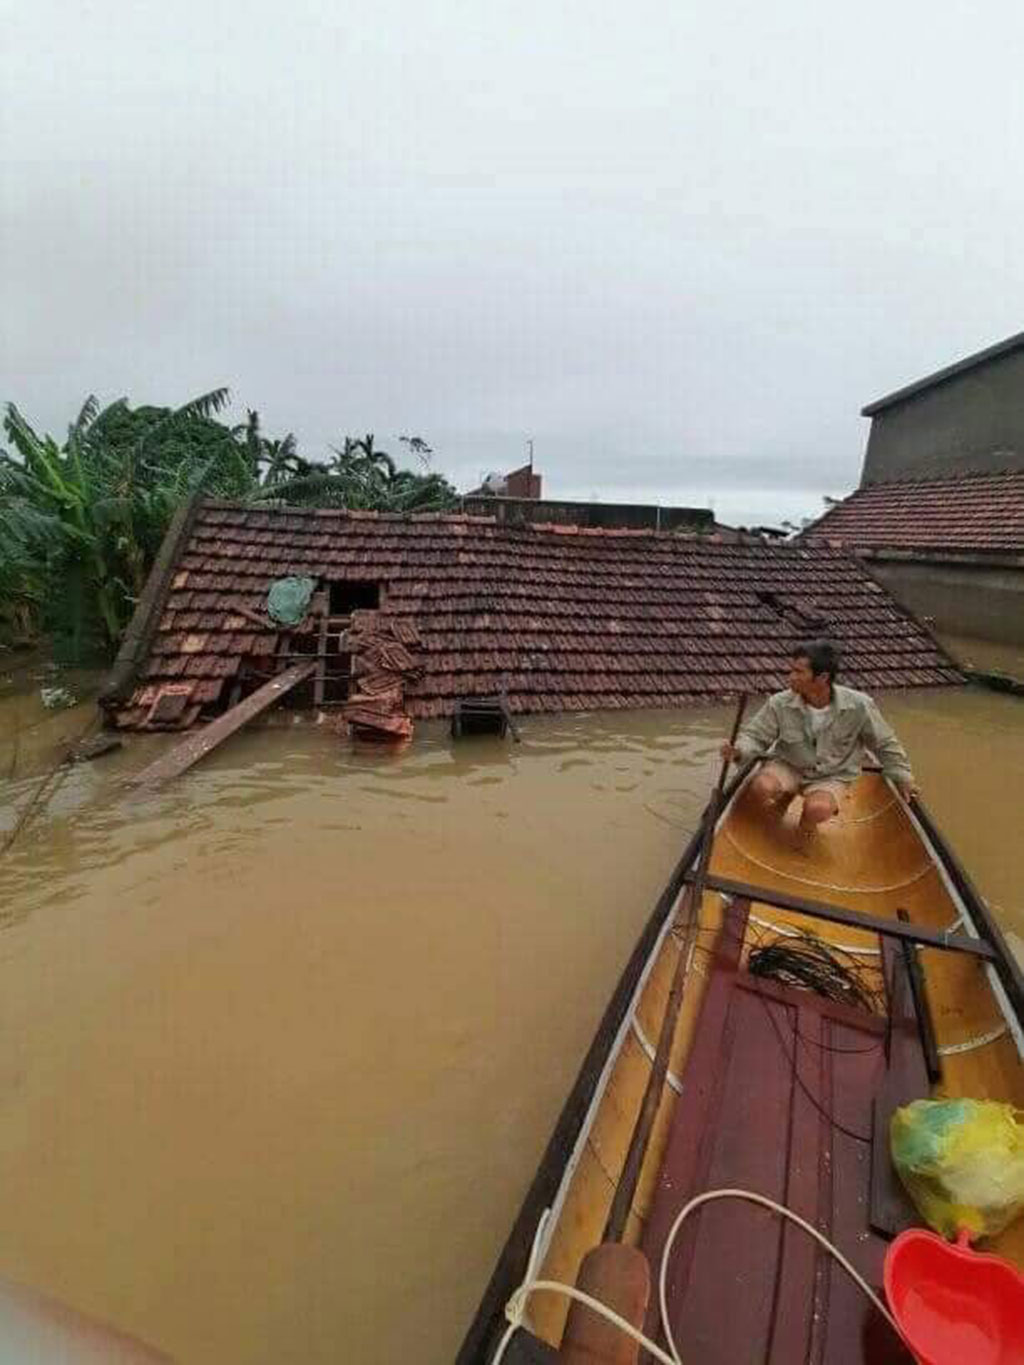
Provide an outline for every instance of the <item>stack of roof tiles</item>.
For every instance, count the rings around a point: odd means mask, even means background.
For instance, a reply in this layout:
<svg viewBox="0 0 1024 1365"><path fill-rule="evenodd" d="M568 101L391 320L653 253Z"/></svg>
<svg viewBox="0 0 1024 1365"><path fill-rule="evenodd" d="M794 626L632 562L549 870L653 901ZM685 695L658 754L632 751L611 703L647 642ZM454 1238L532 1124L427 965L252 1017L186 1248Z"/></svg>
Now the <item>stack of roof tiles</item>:
<svg viewBox="0 0 1024 1365"><path fill-rule="evenodd" d="M1024 471L994 473L967 473L949 477L876 483L861 488L830 510L804 533L804 540L832 540L856 548L979 554L1024 554Z"/></svg>
<svg viewBox="0 0 1024 1365"><path fill-rule="evenodd" d="M422 666L409 647L420 643L419 632L414 622L373 610L353 611L351 625L345 636L345 647L352 655L352 674L356 689L349 697L342 713L344 720L356 729L406 739L412 735L412 723L404 712L405 688L422 676Z"/></svg>
<svg viewBox="0 0 1024 1365"><path fill-rule="evenodd" d="M142 725L167 684L191 683L193 701L209 712L223 706L228 680L273 670L280 643L274 629L258 629L270 583L284 575L309 575L321 580L381 584L381 614L418 632L416 655L423 672L405 686L404 710L413 717L449 716L458 697L503 693L516 712L671 706L779 687L791 645L811 633L828 632L846 651L845 677L854 685L882 688L959 682L960 676L924 629L909 619L855 560L827 546L717 543L713 538L567 527L501 527L489 519L463 516L397 516L329 510L259 509L209 503L201 508L173 569L138 685L118 718L125 727Z"/></svg>

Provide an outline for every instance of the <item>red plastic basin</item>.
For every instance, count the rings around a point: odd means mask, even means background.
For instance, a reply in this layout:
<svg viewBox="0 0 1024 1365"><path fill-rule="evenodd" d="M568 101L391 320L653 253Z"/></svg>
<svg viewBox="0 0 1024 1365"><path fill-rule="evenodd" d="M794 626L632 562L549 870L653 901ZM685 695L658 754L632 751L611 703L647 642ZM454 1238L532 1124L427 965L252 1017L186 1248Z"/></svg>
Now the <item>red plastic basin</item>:
<svg viewBox="0 0 1024 1365"><path fill-rule="evenodd" d="M884 1282L890 1309L920 1365L1020 1365L1024 1360L1024 1279L1013 1265L999 1257L969 1250L964 1233L955 1246L932 1232L914 1228L899 1235L890 1246L885 1259Z"/></svg>

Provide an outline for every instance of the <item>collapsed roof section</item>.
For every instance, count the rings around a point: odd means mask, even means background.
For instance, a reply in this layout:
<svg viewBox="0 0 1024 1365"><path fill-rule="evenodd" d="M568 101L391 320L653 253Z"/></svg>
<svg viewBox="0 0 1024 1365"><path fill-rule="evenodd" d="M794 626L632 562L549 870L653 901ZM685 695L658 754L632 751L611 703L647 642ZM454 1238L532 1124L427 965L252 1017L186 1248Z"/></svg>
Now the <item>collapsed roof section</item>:
<svg viewBox="0 0 1024 1365"><path fill-rule="evenodd" d="M170 532L105 694L105 703L123 728L181 728L219 713L300 658L317 658L316 676L291 694L301 706L344 706L354 686L348 637L354 613L378 611L396 640L415 641L417 672L405 681L404 710L411 717L450 716L459 697L503 694L511 710L522 713L637 707L667 707L778 688L792 644L811 634L830 634L844 649L847 681L872 689L958 683L960 675L927 632L905 614L856 560L831 547L805 544L721 543L713 537L572 527L500 526L487 517L396 515L203 503L181 516ZM267 616L267 591L278 578L298 575L317 580L309 615L298 627L285 628Z"/></svg>

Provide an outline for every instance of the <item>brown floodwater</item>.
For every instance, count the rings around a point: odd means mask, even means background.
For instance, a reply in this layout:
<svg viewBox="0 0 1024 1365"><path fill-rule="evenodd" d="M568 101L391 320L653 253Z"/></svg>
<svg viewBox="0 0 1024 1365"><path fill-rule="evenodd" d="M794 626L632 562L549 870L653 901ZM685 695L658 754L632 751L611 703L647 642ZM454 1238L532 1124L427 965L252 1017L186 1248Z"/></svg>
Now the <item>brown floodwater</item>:
<svg viewBox="0 0 1024 1365"><path fill-rule="evenodd" d="M404 754L354 749L323 728L301 724L243 733L159 795L126 794L122 782L163 747L165 737L137 737L119 754L60 771L0 861L0 1273L45 1289L200 1365L451 1360L620 968L706 798L727 711L713 709L524 720L522 745L484 739L453 745L441 725L422 727ZM1024 700L966 688L881 698L911 752L927 801L1007 928L1024 935ZM90 723L88 705L46 713L32 667L0 683L0 848L32 801L59 748Z"/></svg>

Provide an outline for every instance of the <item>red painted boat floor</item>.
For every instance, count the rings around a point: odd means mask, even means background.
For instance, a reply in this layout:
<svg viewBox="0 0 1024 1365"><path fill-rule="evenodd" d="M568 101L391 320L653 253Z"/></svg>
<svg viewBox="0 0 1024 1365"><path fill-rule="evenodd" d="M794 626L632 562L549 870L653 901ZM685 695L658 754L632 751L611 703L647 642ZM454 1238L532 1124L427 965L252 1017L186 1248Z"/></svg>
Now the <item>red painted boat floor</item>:
<svg viewBox="0 0 1024 1365"><path fill-rule="evenodd" d="M716 957L643 1244L656 1278L670 1225L683 1205L698 1192L719 1187L741 1187L770 1196L810 1221L846 1255L873 1288L880 1292L886 1241L868 1229L873 1097L884 1069L884 1021L878 1017L749 977L725 956ZM846 1274L808 1235L770 1211L731 1199L712 1203L692 1214L675 1241L668 1280L669 1314L681 1357L698 1365L893 1365L911 1360L888 1326ZM656 1291L647 1330L658 1336Z"/></svg>

